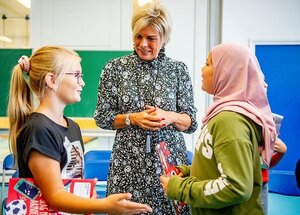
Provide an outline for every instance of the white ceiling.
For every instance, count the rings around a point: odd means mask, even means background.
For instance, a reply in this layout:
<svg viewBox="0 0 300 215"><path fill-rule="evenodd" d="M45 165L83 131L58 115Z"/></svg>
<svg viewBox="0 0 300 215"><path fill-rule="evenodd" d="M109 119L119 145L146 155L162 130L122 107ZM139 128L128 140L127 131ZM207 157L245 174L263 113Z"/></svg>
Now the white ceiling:
<svg viewBox="0 0 300 215"><path fill-rule="evenodd" d="M0 0L0 18L1 16L0 25L0 36L5 36L11 39L11 42L6 42L0 41L0 48L19 48L28 47L29 45L30 24L30 20L26 20L25 17L30 14L30 10L21 4L16 0ZM3 19L4 14L8 19Z"/></svg>
<svg viewBox="0 0 300 215"><path fill-rule="evenodd" d="M7 17L25 17L30 12L28 8L25 7L16 0L0 0L0 6L1 18L4 13Z"/></svg>

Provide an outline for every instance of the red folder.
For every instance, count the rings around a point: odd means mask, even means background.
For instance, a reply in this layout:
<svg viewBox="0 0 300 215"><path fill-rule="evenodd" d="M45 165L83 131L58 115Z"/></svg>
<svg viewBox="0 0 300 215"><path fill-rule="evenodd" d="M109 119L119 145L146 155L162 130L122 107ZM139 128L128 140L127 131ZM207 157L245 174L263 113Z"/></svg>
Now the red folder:
<svg viewBox="0 0 300 215"><path fill-rule="evenodd" d="M19 215L34 215L41 214L62 215L66 215L70 213L61 212L51 209L48 205L41 193L40 190L32 178L11 178L9 181L8 192L8 196L6 204L6 214L8 215L12 214ZM65 190L74 194L82 197L89 198L92 196L95 185L95 181L92 179L63 179L64 186Z"/></svg>
<svg viewBox="0 0 300 215"><path fill-rule="evenodd" d="M168 148L167 142L163 141L156 146L156 150L158 154L162 167L164 175L164 176L169 177L179 174L180 172L176 167L171 158L171 154ZM180 210L184 207L185 203L183 202L179 202L175 200L176 201L173 201L174 208L176 215L180 215Z"/></svg>

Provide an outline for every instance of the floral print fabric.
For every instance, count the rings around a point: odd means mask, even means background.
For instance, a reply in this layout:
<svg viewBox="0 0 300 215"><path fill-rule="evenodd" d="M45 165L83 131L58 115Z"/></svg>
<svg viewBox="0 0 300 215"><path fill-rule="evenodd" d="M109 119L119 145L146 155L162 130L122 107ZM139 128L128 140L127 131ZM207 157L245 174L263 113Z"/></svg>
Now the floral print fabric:
<svg viewBox="0 0 300 215"><path fill-rule="evenodd" d="M192 85L188 70L185 64L166 57L163 48L156 59L150 62L142 61L135 52L130 55L111 60L105 66L102 72L98 94L98 99L94 117L98 126L104 129L113 129L113 123L116 115L120 114L143 111L145 105L155 105L164 110L188 114L191 118L192 122L190 127L184 132L191 133L195 131L197 127L196 116L196 109L194 105ZM183 135L172 124L158 131L154 132L145 131L137 126L129 126L125 128L117 130L112 155L108 180L107 194L129 192L133 194L132 200L150 205L153 209L153 214L173 214L173 207L172 200L167 199L164 194L158 177L162 174L162 168L155 149L156 145L161 141L166 141L172 154L172 160L176 165L187 164L186 148ZM148 133L151 137L151 151L146 154L146 137ZM186 207L181 214L189 214L189 208Z"/></svg>

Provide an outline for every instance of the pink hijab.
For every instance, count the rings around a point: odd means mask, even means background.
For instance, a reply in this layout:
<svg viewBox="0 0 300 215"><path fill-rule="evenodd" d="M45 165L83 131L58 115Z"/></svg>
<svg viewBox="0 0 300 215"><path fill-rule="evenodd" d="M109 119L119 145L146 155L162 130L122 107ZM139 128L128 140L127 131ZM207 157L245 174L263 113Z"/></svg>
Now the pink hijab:
<svg viewBox="0 0 300 215"><path fill-rule="evenodd" d="M273 120L271 111L266 93L264 82L264 77L256 57L251 52L249 48L235 44L230 44L221 44L212 49L212 60L214 68L214 81L213 85L214 93L213 103L209 108L204 118L202 128L214 116L218 113L225 110L233 111L245 115L261 126L264 140L264 144L262 148L262 158L264 163L268 166L273 152L273 144L276 136L275 127Z"/></svg>

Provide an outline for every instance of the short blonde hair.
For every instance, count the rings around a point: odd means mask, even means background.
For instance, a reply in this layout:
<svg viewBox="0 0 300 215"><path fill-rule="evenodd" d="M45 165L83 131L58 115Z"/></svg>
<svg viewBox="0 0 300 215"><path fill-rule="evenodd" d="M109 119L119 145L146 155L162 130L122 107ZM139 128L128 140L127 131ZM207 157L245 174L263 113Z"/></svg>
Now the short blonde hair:
<svg viewBox="0 0 300 215"><path fill-rule="evenodd" d="M133 35L133 39L139 31L148 26L152 26L158 31L164 42L164 45L170 41L170 36L172 29L172 25L171 18L166 8L159 3L152 3L152 2L144 5L138 8L137 8L132 17L132 21L131 26Z"/></svg>

